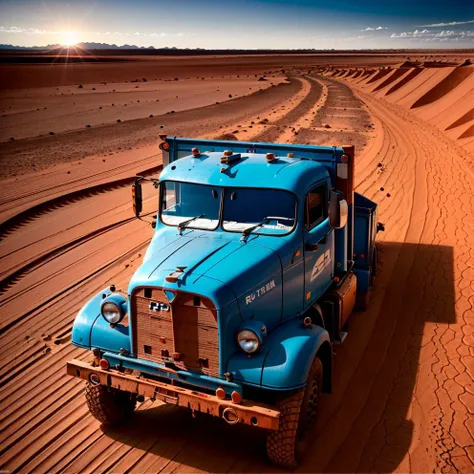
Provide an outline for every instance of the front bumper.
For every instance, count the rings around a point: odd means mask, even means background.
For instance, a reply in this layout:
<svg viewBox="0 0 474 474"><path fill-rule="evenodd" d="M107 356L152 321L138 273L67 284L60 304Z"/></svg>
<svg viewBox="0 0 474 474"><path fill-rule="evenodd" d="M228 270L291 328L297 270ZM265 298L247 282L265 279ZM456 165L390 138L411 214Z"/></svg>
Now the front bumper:
<svg viewBox="0 0 474 474"><path fill-rule="evenodd" d="M212 395L150 379L143 375L126 374L110 370L103 370L80 360L72 360L67 363L67 375L78 377L88 381L96 385L100 384L153 399L157 399L169 404L185 407L197 412L201 412L224 419L229 418L230 411L232 411L232 424L241 423L270 430L278 430L280 412L269 406L258 404L245 400L237 405L229 400L222 400Z"/></svg>

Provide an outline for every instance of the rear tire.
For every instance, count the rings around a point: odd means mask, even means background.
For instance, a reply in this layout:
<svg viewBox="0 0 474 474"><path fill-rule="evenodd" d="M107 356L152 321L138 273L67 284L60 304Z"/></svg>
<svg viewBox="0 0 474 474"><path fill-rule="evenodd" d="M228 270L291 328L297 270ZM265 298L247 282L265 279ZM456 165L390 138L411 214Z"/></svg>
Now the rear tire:
<svg viewBox="0 0 474 474"><path fill-rule="evenodd" d="M85 390L87 404L90 412L95 418L103 424L109 426L118 426L125 423L130 420L135 409L136 403L136 395L123 391L101 385L93 385L87 382Z"/></svg>
<svg viewBox="0 0 474 474"><path fill-rule="evenodd" d="M273 463L288 468L295 468L303 458L312 440L311 436L318 412L323 372L323 365L319 358L315 357L311 366L306 387L283 397L277 404L280 411L280 422L278 431L272 431L268 433L266 443L268 456Z"/></svg>

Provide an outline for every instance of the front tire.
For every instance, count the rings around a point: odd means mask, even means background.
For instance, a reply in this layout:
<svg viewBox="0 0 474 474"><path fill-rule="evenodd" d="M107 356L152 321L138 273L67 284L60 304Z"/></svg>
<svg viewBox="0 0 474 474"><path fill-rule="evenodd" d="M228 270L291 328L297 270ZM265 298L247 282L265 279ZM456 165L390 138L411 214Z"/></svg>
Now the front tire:
<svg viewBox="0 0 474 474"><path fill-rule="evenodd" d="M303 458L311 442L311 436L318 412L323 372L323 366L319 358L315 357L311 366L306 386L280 399L278 406L280 413L280 419L279 430L269 432L266 443L268 456L273 463L288 468L295 468Z"/></svg>
<svg viewBox="0 0 474 474"><path fill-rule="evenodd" d="M121 425L129 421L135 409L136 403L136 395L123 391L101 385L93 385L87 382L85 390L87 404L90 412L95 418L103 424L111 427Z"/></svg>

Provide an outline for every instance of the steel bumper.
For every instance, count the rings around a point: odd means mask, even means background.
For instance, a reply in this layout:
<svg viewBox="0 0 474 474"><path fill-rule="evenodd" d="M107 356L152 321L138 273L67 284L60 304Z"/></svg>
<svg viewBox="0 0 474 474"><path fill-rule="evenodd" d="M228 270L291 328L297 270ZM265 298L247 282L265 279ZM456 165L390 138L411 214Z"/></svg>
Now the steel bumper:
<svg viewBox="0 0 474 474"><path fill-rule="evenodd" d="M278 430L280 412L269 406L258 404L245 400L240 403L236 404L229 400L222 400L212 395L146 378L142 375L125 374L114 370L103 370L88 363L77 360L67 362L67 371L68 375L84 379L95 385L99 384L140 395L172 404L188 408L196 412L201 412L224 419L231 424L242 423L270 430Z"/></svg>

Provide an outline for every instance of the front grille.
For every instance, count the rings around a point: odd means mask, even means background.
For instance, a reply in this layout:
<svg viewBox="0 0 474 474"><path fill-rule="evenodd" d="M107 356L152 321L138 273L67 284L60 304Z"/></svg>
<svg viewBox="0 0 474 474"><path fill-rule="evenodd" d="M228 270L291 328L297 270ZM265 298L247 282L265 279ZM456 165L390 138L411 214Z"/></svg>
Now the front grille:
<svg viewBox="0 0 474 474"><path fill-rule="evenodd" d="M197 371L207 375L219 375L219 354L217 313L212 301L206 298L186 293L178 293L171 305L161 289L157 288L140 288L132 293L132 323L134 351L138 358L163 363L169 360L173 360L174 364L181 369ZM174 355L179 355L179 360L173 359Z"/></svg>

